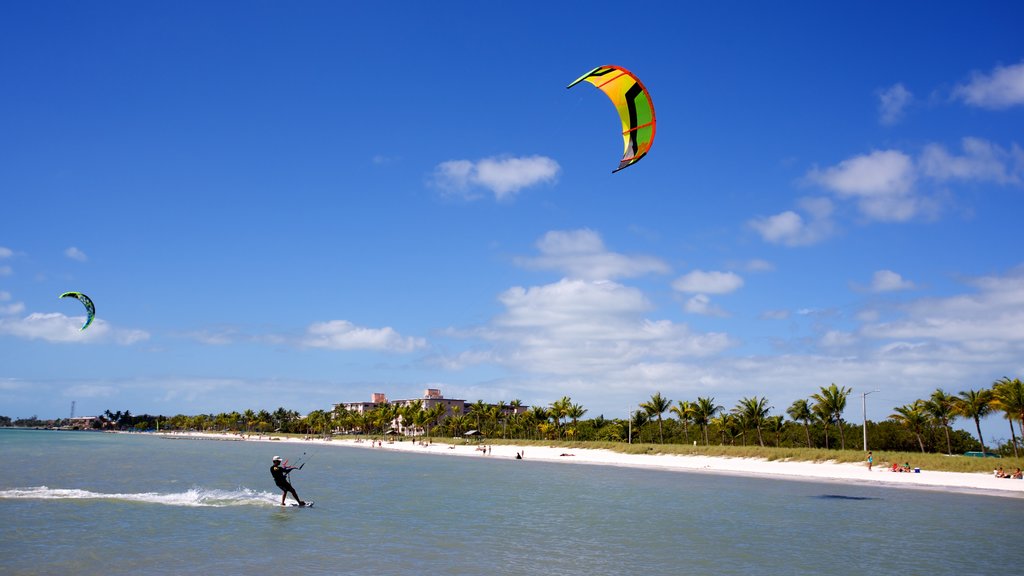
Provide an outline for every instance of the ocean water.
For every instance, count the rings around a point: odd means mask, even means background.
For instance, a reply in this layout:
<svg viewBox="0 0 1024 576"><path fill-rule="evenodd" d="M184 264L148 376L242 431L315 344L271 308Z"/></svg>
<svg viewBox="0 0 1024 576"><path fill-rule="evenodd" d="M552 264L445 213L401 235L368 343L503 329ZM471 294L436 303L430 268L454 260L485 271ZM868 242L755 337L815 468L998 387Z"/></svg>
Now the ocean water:
<svg viewBox="0 0 1024 576"><path fill-rule="evenodd" d="M247 574L268 573L384 575L455 574L459 575L752 574L1014 574L1024 560L1019 531L1024 520L1024 499L847 485L489 458L450 457L301 444L169 439L155 436L0 429L0 452L6 465L0 479L0 574L101 574L108 575ZM301 498L316 501L314 509L284 508L268 471L272 455L307 462L292 478Z"/></svg>

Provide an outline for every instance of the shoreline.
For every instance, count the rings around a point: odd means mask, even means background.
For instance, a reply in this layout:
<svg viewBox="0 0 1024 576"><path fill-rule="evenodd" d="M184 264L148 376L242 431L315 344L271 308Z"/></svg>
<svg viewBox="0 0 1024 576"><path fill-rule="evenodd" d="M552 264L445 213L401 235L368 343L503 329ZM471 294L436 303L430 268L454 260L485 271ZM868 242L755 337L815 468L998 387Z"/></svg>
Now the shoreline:
<svg viewBox="0 0 1024 576"><path fill-rule="evenodd" d="M918 473L901 473L878 467L869 472L864 464L793 461L770 461L762 459L715 456L648 454L627 454L603 449L508 445L452 445L444 443L424 445L416 441L395 442L355 439L308 439L267 435L258 437L227 434L190 432L156 433L166 438L244 441L358 448L444 456L471 457L485 459L515 459L518 452L523 454L523 462L552 462L574 464L613 466L666 471L731 475L785 480L835 483L853 486L874 486L894 488L918 489L991 496L1024 498L1024 480L1002 479L988 473L945 472L922 470ZM488 446L490 452L484 453L478 448Z"/></svg>

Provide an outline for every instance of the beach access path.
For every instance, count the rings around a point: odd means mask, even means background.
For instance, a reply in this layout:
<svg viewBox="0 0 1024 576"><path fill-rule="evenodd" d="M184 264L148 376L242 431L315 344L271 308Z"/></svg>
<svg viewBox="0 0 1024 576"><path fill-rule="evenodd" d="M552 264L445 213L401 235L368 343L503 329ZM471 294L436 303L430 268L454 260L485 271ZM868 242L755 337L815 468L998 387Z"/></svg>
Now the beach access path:
<svg viewBox="0 0 1024 576"><path fill-rule="evenodd" d="M878 464L870 472L864 464L796 461L769 461L764 459L690 455L628 454L607 450L536 446L431 443L412 441L302 438L271 435L190 433L161 433L170 436L189 436L203 438L339 446L487 459L514 459L520 453L523 462L553 462L573 464L606 465L669 471L680 471L808 481L833 482L855 485L875 485L1024 498L1024 480L998 478L990 473L965 473L922 470L918 473L892 472Z"/></svg>

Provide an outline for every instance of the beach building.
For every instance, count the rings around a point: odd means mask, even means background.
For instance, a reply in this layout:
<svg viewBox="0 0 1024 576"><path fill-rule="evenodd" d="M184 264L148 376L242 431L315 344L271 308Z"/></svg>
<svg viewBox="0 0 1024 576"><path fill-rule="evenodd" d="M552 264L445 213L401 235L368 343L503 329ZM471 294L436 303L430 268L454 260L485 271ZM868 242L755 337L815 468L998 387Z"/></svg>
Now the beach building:
<svg viewBox="0 0 1024 576"><path fill-rule="evenodd" d="M74 417L74 416L63 420L63 424L65 428L77 430L88 430L96 428L99 428L99 418L95 416L84 416Z"/></svg>
<svg viewBox="0 0 1024 576"><path fill-rule="evenodd" d="M401 408L420 402L423 410L431 410L438 406L442 406L446 409L438 422L442 421L453 415L459 415L468 413L468 406L464 399L445 398L442 394L440 389L425 389L423 396L418 398L395 400L388 400L385 393L372 393L370 402L349 402L333 404L335 412L345 410L361 414L371 411L382 405L389 405ZM392 423L392 428L403 434L416 435L422 432L404 424L402 415L398 414ZM524 406L510 406L504 405L502 408L504 413L508 415L525 412L528 408ZM498 404L484 404L488 408L493 408Z"/></svg>

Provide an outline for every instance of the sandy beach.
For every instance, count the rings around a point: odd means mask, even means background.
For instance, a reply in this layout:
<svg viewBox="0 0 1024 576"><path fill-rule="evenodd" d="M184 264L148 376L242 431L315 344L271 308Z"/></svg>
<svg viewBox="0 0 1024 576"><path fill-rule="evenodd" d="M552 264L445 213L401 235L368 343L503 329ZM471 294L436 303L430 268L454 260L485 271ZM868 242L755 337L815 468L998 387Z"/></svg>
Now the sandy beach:
<svg viewBox="0 0 1024 576"><path fill-rule="evenodd" d="M167 436L253 441L278 444L289 443L304 445L345 446L372 450L397 451L453 457L469 457L485 459L515 459L518 452L523 455L522 462L554 462L570 464L617 466L657 470L752 476L800 481L832 482L853 485L875 485L1010 497L1024 497L1024 480L997 478L990 473L963 473L922 470L918 473L904 473L892 472L877 465L870 471L862 464L822 462L769 461L761 459L699 456L626 454L607 450L532 446L486 445L486 453L477 444L457 445L435 443L427 445L408 441L396 442L344 439L306 439L277 436L248 436L196 433L166 433ZM287 447L276 451L287 457Z"/></svg>

